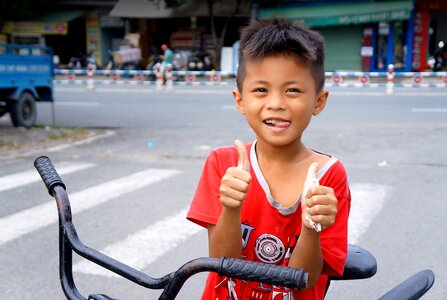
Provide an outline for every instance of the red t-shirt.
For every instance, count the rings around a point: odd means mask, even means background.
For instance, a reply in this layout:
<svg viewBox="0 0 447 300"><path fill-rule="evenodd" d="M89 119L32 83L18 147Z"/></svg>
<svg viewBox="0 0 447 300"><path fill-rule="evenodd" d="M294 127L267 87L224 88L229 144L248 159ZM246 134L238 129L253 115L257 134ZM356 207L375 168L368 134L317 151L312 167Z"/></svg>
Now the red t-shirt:
<svg viewBox="0 0 447 300"><path fill-rule="evenodd" d="M341 162L332 156L327 163L321 167L317 175L320 185L332 187L338 200L338 210L336 219L334 224L321 232L320 241L324 262L323 271L317 283L312 289L300 291L292 291L284 288L268 286L255 282L249 282L221 277L214 273L209 273L202 299L209 300L237 299L241 300L264 299L323 299L328 275L342 275L347 254L347 223L350 207L350 193L345 170ZM241 210L241 221L243 242L242 259L270 264L286 265L295 245L301 229L301 210L300 199L291 207L285 208L271 196L267 182L264 178L257 162L254 143L246 145L251 165L252 180ZM208 224L217 224L221 209L219 190L221 179L229 167L237 165L238 155L235 146L218 148L212 151L207 160L187 217L191 221L196 223L206 228Z"/></svg>

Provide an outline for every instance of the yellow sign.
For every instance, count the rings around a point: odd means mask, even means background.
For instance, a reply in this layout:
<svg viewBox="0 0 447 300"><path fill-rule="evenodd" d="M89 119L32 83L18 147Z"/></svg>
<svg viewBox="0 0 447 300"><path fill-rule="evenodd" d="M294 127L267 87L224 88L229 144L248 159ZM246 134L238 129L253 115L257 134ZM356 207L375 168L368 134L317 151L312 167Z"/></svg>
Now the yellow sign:
<svg viewBox="0 0 447 300"><path fill-rule="evenodd" d="M98 64L102 64L100 53L101 46L99 17L97 13L91 12L86 15L86 29L87 49L87 53L92 52L95 59Z"/></svg>
<svg viewBox="0 0 447 300"><path fill-rule="evenodd" d="M0 34L0 44L7 44L7 36L4 34Z"/></svg>
<svg viewBox="0 0 447 300"><path fill-rule="evenodd" d="M68 31L68 23L64 22L5 22L3 28L3 32L11 34L16 33L32 34L53 35L66 35Z"/></svg>

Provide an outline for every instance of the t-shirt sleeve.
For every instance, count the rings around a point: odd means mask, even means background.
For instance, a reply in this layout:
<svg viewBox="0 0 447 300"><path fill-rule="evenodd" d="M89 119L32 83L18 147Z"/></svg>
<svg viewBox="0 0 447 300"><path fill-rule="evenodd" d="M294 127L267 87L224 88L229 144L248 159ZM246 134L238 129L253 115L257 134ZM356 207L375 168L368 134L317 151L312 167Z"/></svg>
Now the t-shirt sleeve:
<svg viewBox="0 0 447 300"><path fill-rule="evenodd" d="M208 224L216 224L222 208L220 201L220 196L219 191L221 179L224 174L219 165L219 157L217 151L215 150L210 153L207 159L200 178L196 192L191 203L189 211L187 215L187 219L197 224L206 228Z"/></svg>
<svg viewBox="0 0 447 300"><path fill-rule="evenodd" d="M320 239L322 253L324 261L325 261L322 273L329 276L342 276L347 255L348 222L348 218L350 210L351 198L346 172L342 164L339 161L327 175L327 180L319 183L333 188L335 195L338 200L337 214L335 222L332 226L322 231Z"/></svg>

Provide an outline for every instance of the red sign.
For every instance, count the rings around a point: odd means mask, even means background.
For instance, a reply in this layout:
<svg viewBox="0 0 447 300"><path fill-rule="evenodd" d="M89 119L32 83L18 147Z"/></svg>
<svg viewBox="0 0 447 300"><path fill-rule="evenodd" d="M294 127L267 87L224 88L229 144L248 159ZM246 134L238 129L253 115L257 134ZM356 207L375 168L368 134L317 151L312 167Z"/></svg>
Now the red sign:
<svg viewBox="0 0 447 300"><path fill-rule="evenodd" d="M422 77L418 75L419 76L414 76L413 81L415 82L413 83L420 84L422 81Z"/></svg>
<svg viewBox="0 0 447 300"><path fill-rule="evenodd" d="M412 71L419 72L423 72L425 68L426 64L426 55L428 38L429 20L429 11L416 11L414 18L414 35L413 48L412 67Z"/></svg>
<svg viewBox="0 0 447 300"><path fill-rule="evenodd" d="M336 84L337 84L341 83L342 79L341 80L341 76L337 75L334 75L332 78L333 82Z"/></svg>
<svg viewBox="0 0 447 300"><path fill-rule="evenodd" d="M369 77L365 75L363 75L360 77L360 81L363 85L364 84L368 83L369 79Z"/></svg>

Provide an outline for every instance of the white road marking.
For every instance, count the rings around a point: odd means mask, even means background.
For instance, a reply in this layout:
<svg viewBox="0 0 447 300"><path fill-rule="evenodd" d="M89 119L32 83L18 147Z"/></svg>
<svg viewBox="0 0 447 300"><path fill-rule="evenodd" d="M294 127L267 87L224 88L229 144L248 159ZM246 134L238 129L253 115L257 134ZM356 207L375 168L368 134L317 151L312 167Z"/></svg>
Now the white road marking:
<svg viewBox="0 0 447 300"><path fill-rule="evenodd" d="M28 170L30 171L25 171L6 176L0 177L0 192L18 187L24 185L39 181L41 180L40 176L36 170ZM62 162L54 165L58 166L57 167L57 171L60 176L89 168L96 166L94 164L87 164L79 163L75 164L67 162Z"/></svg>
<svg viewBox="0 0 447 300"><path fill-rule="evenodd" d="M181 172L177 170L161 169L148 169L128 176L119 178L81 191L70 195L70 199L73 215L108 201L115 198L143 187L160 181ZM51 224L58 220L58 215L55 209L56 205L53 200L49 202L27 209L0 219L0 245Z"/></svg>
<svg viewBox="0 0 447 300"><path fill-rule="evenodd" d="M350 186L351 190L351 208L348 225L348 241L352 244L356 244L364 233L367 231L373 220L381 210L385 203L391 188L390 186L374 184L353 184Z"/></svg>
<svg viewBox="0 0 447 300"><path fill-rule="evenodd" d="M104 249L99 251L136 269L141 270L158 259L169 251L175 248L190 237L203 229L203 228L186 220L187 209L184 209L176 214L168 217L148 227L129 236L122 241L108 246ZM84 260L74 265L73 270L79 272L89 274L109 276L109 277L118 276L108 270Z"/></svg>
<svg viewBox="0 0 447 300"><path fill-rule="evenodd" d="M86 107L96 107L100 105L98 102L55 102L55 105L60 106L69 106Z"/></svg>
<svg viewBox="0 0 447 300"><path fill-rule="evenodd" d="M212 149L213 148L209 145L201 145L197 147L198 150L202 150L207 151Z"/></svg>
<svg viewBox="0 0 447 300"><path fill-rule="evenodd" d="M412 108L411 111L415 113L447 113L447 108Z"/></svg>

